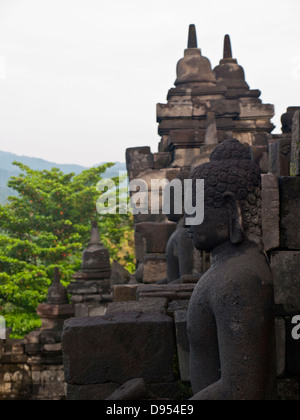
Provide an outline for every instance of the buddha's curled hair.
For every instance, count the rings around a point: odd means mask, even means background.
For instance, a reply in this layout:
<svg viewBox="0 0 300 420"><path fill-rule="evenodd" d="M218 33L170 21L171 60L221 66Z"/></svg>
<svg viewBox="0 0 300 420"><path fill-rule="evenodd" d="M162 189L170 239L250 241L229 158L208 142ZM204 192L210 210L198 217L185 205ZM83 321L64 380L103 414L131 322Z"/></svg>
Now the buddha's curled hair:
<svg viewBox="0 0 300 420"><path fill-rule="evenodd" d="M224 197L229 193L235 196L239 202L242 210L243 225L245 233L249 238L259 242L262 236L262 219L261 202L262 198L261 189L261 173L260 168L253 162L250 147L242 144L237 140L231 139L223 142L212 152L211 161L198 167L192 172L191 177L194 181L197 179L203 179L205 183L205 202L207 206L218 208L226 205Z"/></svg>

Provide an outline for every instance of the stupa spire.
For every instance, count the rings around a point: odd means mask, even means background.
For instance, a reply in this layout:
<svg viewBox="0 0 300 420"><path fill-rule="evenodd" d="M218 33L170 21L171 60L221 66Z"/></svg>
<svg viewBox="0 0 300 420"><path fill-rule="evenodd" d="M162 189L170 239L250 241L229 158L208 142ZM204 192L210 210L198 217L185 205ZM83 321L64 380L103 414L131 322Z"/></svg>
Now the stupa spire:
<svg viewBox="0 0 300 420"><path fill-rule="evenodd" d="M100 240L100 236L98 226L97 221L92 221L91 237L90 239L89 246L94 245L103 245Z"/></svg>
<svg viewBox="0 0 300 420"><path fill-rule="evenodd" d="M223 59L231 59L233 58L232 53L232 49L230 36L227 34L224 39L224 48Z"/></svg>
<svg viewBox="0 0 300 420"><path fill-rule="evenodd" d="M193 24L192 23L189 27L188 42L188 49L194 48L198 48L197 40L196 29L195 25Z"/></svg>

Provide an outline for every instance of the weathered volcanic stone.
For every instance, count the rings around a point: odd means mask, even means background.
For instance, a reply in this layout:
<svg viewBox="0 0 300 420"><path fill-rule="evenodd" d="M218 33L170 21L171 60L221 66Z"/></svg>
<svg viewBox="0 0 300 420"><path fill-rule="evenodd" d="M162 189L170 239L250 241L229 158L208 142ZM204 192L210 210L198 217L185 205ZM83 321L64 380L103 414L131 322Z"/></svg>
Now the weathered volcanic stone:
<svg viewBox="0 0 300 420"><path fill-rule="evenodd" d="M300 391L299 382L297 378L289 378L285 379L279 379L278 382L278 394L279 400L288 401L292 401L299 400L300 395Z"/></svg>
<svg viewBox="0 0 300 420"><path fill-rule="evenodd" d="M277 365L277 376L281 376L285 373L286 359L286 335L285 320L282 318L276 318L275 322L276 340Z"/></svg>
<svg viewBox="0 0 300 420"><path fill-rule="evenodd" d="M280 228L281 234L281 247L287 249L300 250L300 177L282 177L279 181L280 191L281 213L281 224Z"/></svg>
<svg viewBox="0 0 300 420"><path fill-rule="evenodd" d="M62 341L66 381L70 384L82 385L101 384L110 382L121 384L135 378L144 378L147 383L171 382L174 380L173 363L175 352L175 341L173 320L169 316L158 313L145 313L137 312L107 315L102 317L74 319L65 323Z"/></svg>
<svg viewBox="0 0 300 420"><path fill-rule="evenodd" d="M167 167L170 166L170 165L172 161L172 153L170 152L162 152L158 153L154 153L153 155L154 159L154 169L162 169Z"/></svg>
<svg viewBox="0 0 300 420"><path fill-rule="evenodd" d="M148 386L149 396L150 396L152 400L158 400L162 399L169 400L177 400L182 399L182 391L183 393L182 385L181 383L177 381L177 382L168 383L150 384ZM192 397L192 390L186 397L187 399L191 397Z"/></svg>
<svg viewBox="0 0 300 420"><path fill-rule="evenodd" d="M290 172L291 176L300 176L300 111L297 111L294 116L293 120L292 141L291 161L291 165Z"/></svg>
<svg viewBox="0 0 300 420"><path fill-rule="evenodd" d="M278 176L290 176L291 152L291 139L289 135L282 135L273 143L270 144L269 149L269 171Z"/></svg>
<svg viewBox="0 0 300 420"><path fill-rule="evenodd" d="M176 337L177 343L177 347L179 363L180 375L181 381L186 382L190 382L190 371L189 354L190 356L189 341L187 331L187 310L179 310L174 312L175 320Z"/></svg>
<svg viewBox="0 0 300 420"><path fill-rule="evenodd" d="M147 389L145 381L141 378L137 378L127 382L115 391L108 397L105 399L108 400L120 401L127 400L136 400L144 398L147 394Z"/></svg>
<svg viewBox="0 0 300 420"><path fill-rule="evenodd" d="M281 118L282 126L282 132L285 133L292 133L293 121L294 116L297 111L300 111L300 107L288 107L286 113L283 114Z"/></svg>
<svg viewBox="0 0 300 420"><path fill-rule="evenodd" d="M154 158L152 153L150 147L137 147L135 148L128 148L126 151L126 158L127 168L129 175L130 179L134 179L136 177L142 172L146 170L154 167Z"/></svg>
<svg viewBox="0 0 300 420"><path fill-rule="evenodd" d="M263 240L265 247L266 251L278 248L280 244L279 217L280 209L279 192L278 177L273 174L262 174L262 212L263 234Z"/></svg>
<svg viewBox="0 0 300 420"><path fill-rule="evenodd" d="M130 273L120 264L116 261L114 260L112 267L111 275L110 280L112 286L115 285L121 285L128 284L132 277Z"/></svg>
<svg viewBox="0 0 300 420"><path fill-rule="evenodd" d="M160 189L161 187L157 185L152 181L158 182L163 180L167 180L170 182L177 176L180 171L180 169L176 168L164 168L166 169L152 170L147 170L140 174L139 178L145 181L147 184L148 191L158 191L159 187Z"/></svg>
<svg viewBox="0 0 300 420"><path fill-rule="evenodd" d="M143 265L144 269L143 274L143 279L144 283L148 284L152 284L164 279L167 277L167 271L166 256L163 254L146 254Z"/></svg>
<svg viewBox="0 0 300 420"><path fill-rule="evenodd" d="M137 286L133 285L116 285L113 290L114 300L116 302L120 302L135 301L136 299Z"/></svg>
<svg viewBox="0 0 300 420"><path fill-rule="evenodd" d="M143 285L139 285L137 291L137 295L139 299L146 298L154 298L158 299L163 298L167 299L168 301L179 300L185 300L190 299L195 287L195 284L165 284L155 285L153 284L149 285L145 284Z"/></svg>
<svg viewBox="0 0 300 420"><path fill-rule="evenodd" d="M283 305L284 310L289 313L292 312L300 311L300 283L299 278L300 256L300 251L280 251L271 253L271 266L274 278L275 302L278 305Z"/></svg>
<svg viewBox="0 0 300 420"><path fill-rule="evenodd" d="M42 318L52 319L61 318L66 318L70 317L74 315L74 310L73 306L68 304L60 305L51 305L47 303L43 303L38 306L37 311L37 315Z"/></svg>
<svg viewBox="0 0 300 420"><path fill-rule="evenodd" d="M112 393L117 389L118 389L120 385L116 383L107 383L103 384L81 385L74 385L68 384L67 389L67 399L70 401L82 401L87 400L92 401L105 400Z"/></svg>
<svg viewBox="0 0 300 420"><path fill-rule="evenodd" d="M169 239L176 229L176 223L141 223L136 225L136 229L146 240L146 252L150 254L151 253L165 253L167 245Z"/></svg>
<svg viewBox="0 0 300 420"><path fill-rule="evenodd" d="M93 294L97 294L103 292L102 286L102 282L98 281L92 281L78 280L75 282L71 282L69 286L68 287L68 293L72 295L80 295Z"/></svg>
<svg viewBox="0 0 300 420"><path fill-rule="evenodd" d="M161 298L143 298L138 301L132 302L114 302L109 305L106 313L110 315L112 314L126 312L126 313L131 312L153 313L158 312L164 314L166 314L167 303L168 305L167 299Z"/></svg>

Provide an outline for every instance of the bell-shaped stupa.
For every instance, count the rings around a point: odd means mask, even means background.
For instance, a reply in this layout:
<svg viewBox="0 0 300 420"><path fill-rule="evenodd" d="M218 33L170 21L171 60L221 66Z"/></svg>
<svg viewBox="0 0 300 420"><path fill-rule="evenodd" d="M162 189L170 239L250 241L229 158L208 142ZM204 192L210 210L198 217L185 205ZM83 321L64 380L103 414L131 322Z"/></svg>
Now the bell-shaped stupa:
<svg viewBox="0 0 300 420"><path fill-rule="evenodd" d="M53 305L59 305L68 304L67 289L61 284L59 271L57 267L55 267L54 272L54 278L53 282L48 291L47 302L48 304Z"/></svg>
<svg viewBox="0 0 300 420"><path fill-rule="evenodd" d="M81 271L87 274L88 279L96 279L109 278L111 273L111 268L109 252L104 246L100 240L100 237L97 222L93 221L92 223L91 238L87 248L83 251L82 260L82 266Z"/></svg>
<svg viewBox="0 0 300 420"><path fill-rule="evenodd" d="M249 90L249 86L245 80L245 73L243 68L239 65L237 60L233 58L232 53L232 49L230 36L226 34L224 41L224 47L223 58L220 62L219 66L214 69L214 73L217 80L224 83L228 89L245 89Z"/></svg>
<svg viewBox="0 0 300 420"><path fill-rule="evenodd" d="M90 316L99 316L105 313L107 302L112 300L111 293L111 284L110 280L111 272L111 268L109 251L105 248L101 241L97 222L93 220L92 225L90 242L87 247L83 252L82 257L82 263L81 270L72 275L74 280L68 287L68 292L71 296L71 300L74 304L75 310L75 317Z"/></svg>
<svg viewBox="0 0 300 420"><path fill-rule="evenodd" d="M190 25L189 30L188 43L188 47L184 53L184 57L178 62L177 67L177 78L175 82L175 86L178 86L188 84L209 84L216 85L216 79L213 73L210 61L205 57L203 57L201 51L198 47L197 41L196 30L195 25Z"/></svg>

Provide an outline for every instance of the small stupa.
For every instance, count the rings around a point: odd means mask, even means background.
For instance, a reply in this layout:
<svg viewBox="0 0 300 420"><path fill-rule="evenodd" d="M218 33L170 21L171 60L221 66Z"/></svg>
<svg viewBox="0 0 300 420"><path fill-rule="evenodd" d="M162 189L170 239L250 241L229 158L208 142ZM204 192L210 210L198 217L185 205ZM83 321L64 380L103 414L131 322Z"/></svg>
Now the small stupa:
<svg viewBox="0 0 300 420"><path fill-rule="evenodd" d="M101 279L110 278L111 272L111 268L109 252L104 246L100 240L100 236L96 220L92 222L91 238L87 248L83 251L82 262L82 267L80 272L85 274L84 278L88 280L94 279L98 280Z"/></svg>
<svg viewBox="0 0 300 420"><path fill-rule="evenodd" d="M68 303L67 289L61 283L60 278L60 274L57 266L54 270L54 278L53 282L48 291L47 302L39 305L37 309L37 315L41 318L42 322L41 330L51 330L56 329L60 332L62 332L63 326L64 321L70 317L74 316L74 306Z"/></svg>
<svg viewBox="0 0 300 420"><path fill-rule="evenodd" d="M239 65L237 59L234 59L232 53L232 48L230 36L227 34L224 39L224 45L223 58L220 62L219 66L214 69L214 73L218 81L224 83L228 89L244 89L249 90L249 86L245 80L245 73L243 67Z"/></svg>
<svg viewBox="0 0 300 420"><path fill-rule="evenodd" d="M177 67L177 78L175 82L175 86L185 85L187 84L196 83L199 87L199 84L206 84L216 85L216 79L213 73L211 65L209 59L203 56L201 51L198 47L195 24L194 26L193 24L189 26L188 44L188 48L184 52L184 57L178 62Z"/></svg>
<svg viewBox="0 0 300 420"><path fill-rule="evenodd" d="M107 303L112 300L110 276L111 278L111 268L109 251L104 246L100 239L99 229L96 221L92 221L92 225L90 242L87 247L83 252L81 269L73 275L74 281L68 287L68 292L71 296L71 300L75 308L75 317L103 315L106 309Z"/></svg>

